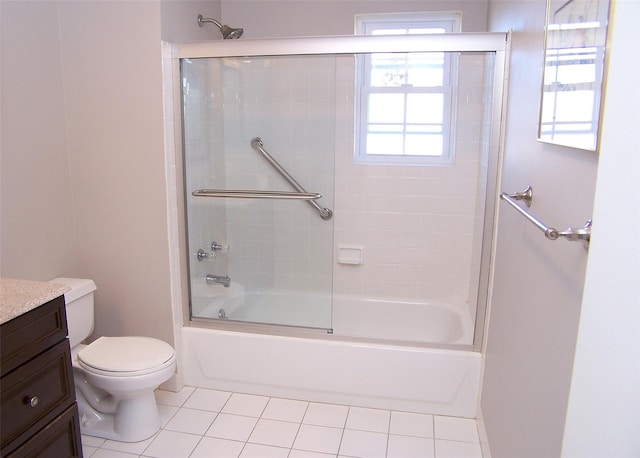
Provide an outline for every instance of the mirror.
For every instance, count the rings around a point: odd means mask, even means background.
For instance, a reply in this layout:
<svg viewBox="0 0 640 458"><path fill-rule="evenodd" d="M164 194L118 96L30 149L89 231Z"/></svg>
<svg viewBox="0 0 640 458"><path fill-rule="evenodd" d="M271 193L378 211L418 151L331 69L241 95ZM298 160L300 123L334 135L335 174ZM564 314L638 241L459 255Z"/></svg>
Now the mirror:
<svg viewBox="0 0 640 458"><path fill-rule="evenodd" d="M609 8L610 0L547 0L547 17L545 29L545 52L538 136L540 141L588 150L597 151L604 72L604 64Z"/></svg>

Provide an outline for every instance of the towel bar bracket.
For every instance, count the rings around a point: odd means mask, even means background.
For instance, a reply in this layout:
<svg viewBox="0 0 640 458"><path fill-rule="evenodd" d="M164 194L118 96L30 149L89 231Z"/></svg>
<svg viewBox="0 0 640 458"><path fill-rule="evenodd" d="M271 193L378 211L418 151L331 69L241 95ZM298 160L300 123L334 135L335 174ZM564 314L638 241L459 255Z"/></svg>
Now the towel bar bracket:
<svg viewBox="0 0 640 458"><path fill-rule="evenodd" d="M520 200L524 201L527 207L531 207L532 199L533 198L532 191L533 193L532 188L531 186L527 186L525 190L523 192L519 192L510 194L506 194L509 195L507 196L517 201L521 201Z"/></svg>

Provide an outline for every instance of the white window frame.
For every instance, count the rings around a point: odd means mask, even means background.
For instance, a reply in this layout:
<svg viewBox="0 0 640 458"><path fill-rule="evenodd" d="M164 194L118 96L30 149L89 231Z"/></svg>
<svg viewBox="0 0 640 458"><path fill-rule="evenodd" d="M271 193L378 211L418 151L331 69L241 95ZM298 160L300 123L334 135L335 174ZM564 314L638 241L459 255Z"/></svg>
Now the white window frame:
<svg viewBox="0 0 640 458"><path fill-rule="evenodd" d="M454 127L457 72L457 60L452 53L444 53L443 78L443 85L434 87L413 87L409 85L394 87L374 87L370 86L371 72L371 54L361 54L356 56L355 144L355 152L354 159L356 163L388 165L452 165L454 157ZM389 154L367 154L367 135L371 124L368 118L369 108L368 104L369 94L394 93L406 94L423 93L434 93L443 95L442 151L437 154L413 155L405 154L404 145L402 152ZM442 29L446 33L455 33L460 31L460 13L422 13L400 14L388 14L356 15L356 34L385 34L380 30L401 29L408 31L412 29ZM403 145L406 138L407 122L396 125L402 129Z"/></svg>

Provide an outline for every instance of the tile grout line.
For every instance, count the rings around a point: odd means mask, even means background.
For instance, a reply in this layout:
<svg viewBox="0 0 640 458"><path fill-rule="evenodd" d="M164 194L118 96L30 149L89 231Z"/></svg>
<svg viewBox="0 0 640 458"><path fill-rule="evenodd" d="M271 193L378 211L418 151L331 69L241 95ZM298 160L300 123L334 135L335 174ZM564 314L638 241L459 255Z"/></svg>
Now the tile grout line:
<svg viewBox="0 0 640 458"><path fill-rule="evenodd" d="M297 438L300 432L300 430L302 426L304 418L305 417L310 405L310 401L306 401L305 400L306 404L305 410L298 424L298 428L292 442L289 452L287 456L290 457L291 454L294 449L293 448L295 444Z"/></svg>
<svg viewBox="0 0 640 458"><path fill-rule="evenodd" d="M96 447L92 445L88 446L94 449L92 454L87 456L94 456L101 449L115 454L116 453L130 454L142 458L150 455L144 455L159 435L165 431L192 436L196 436L198 439L188 455L191 458L204 439L210 436L205 435L219 417L222 412L229 404L235 392L224 392L229 395L222 404L216 411L207 409L193 409L186 406L187 402L193 397L197 390L196 387L183 401L172 404L169 402L165 404L158 404L177 409L171 413L163 423L159 431L155 435L150 438L150 442L140 452L132 454L132 452L125 450L112 449L107 446L108 441L103 438L101 443ZM280 399L287 400L290 398L276 398L268 396L262 396L267 399L258 416L254 417L248 416L250 418L256 418L256 423L252 428L248 435L246 440L242 441L232 440L242 444L240 455L245 452L247 446L250 444L257 446L273 446L288 450L287 457L291 457L294 452L304 452L304 449L294 449L296 441L299 437L303 425L307 424L312 427L313 423L305 423L305 418L310 411L313 401L302 401L306 404L303 412L295 421L277 418L277 413L275 414L276 418L268 418L264 417L271 402L275 399ZM250 441L252 436L261 420L265 420L297 424L297 428L292 441L289 447ZM206 427L202 434L194 432L166 429L170 422L178 416L181 412L185 412L191 410L203 410L215 414ZM479 441L450 437L439 439L437 437L437 429L436 420L440 415L429 415L432 419L431 435L433 439L433 447L432 452L434 457L438 458L436 453L437 449L436 444L438 440L450 443L461 443L474 444ZM345 434L347 430L349 419L353 414L353 406L345 405L339 405L347 409L341 426L336 429L341 430L336 453L332 455L335 457L340 455L340 451L344 443ZM391 452L390 445L392 433L391 429L393 418L393 410L382 409L377 410L388 410L389 416L386 425L386 438L385 457ZM419 434L405 433L398 431L397 436L418 437L424 437ZM375 432L360 425L361 427L353 430L356 431ZM327 453L326 451L312 450L305 450L316 453ZM325 403L317 403L321 404L334 405L338 406L338 404ZM231 440L229 439L217 438L224 440ZM452 418L463 418L461 417L449 417ZM303 400L295 399L298 402ZM327 427L336 428L331 426L323 426ZM228 415L238 415L234 413ZM261 395L249 395L252 396L259 396ZM446 416L442 418L450 418Z"/></svg>

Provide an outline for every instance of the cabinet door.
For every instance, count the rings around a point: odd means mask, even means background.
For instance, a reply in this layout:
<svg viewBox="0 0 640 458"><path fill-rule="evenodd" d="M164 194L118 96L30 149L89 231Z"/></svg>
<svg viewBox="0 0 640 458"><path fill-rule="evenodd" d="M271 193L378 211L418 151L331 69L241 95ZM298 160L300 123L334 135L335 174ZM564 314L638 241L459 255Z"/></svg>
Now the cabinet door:
<svg viewBox="0 0 640 458"><path fill-rule="evenodd" d="M72 375L68 341L66 339L57 345L21 366L0 379L2 386L1 395L0 428L2 432L1 447L11 449L14 444L22 443L54 419L74 403L75 395Z"/></svg>
<svg viewBox="0 0 640 458"><path fill-rule="evenodd" d="M6 456L8 458L29 457L48 458L77 457L82 458L81 438L79 427L77 406L75 403L70 408L48 425L36 434L27 442L13 452Z"/></svg>

